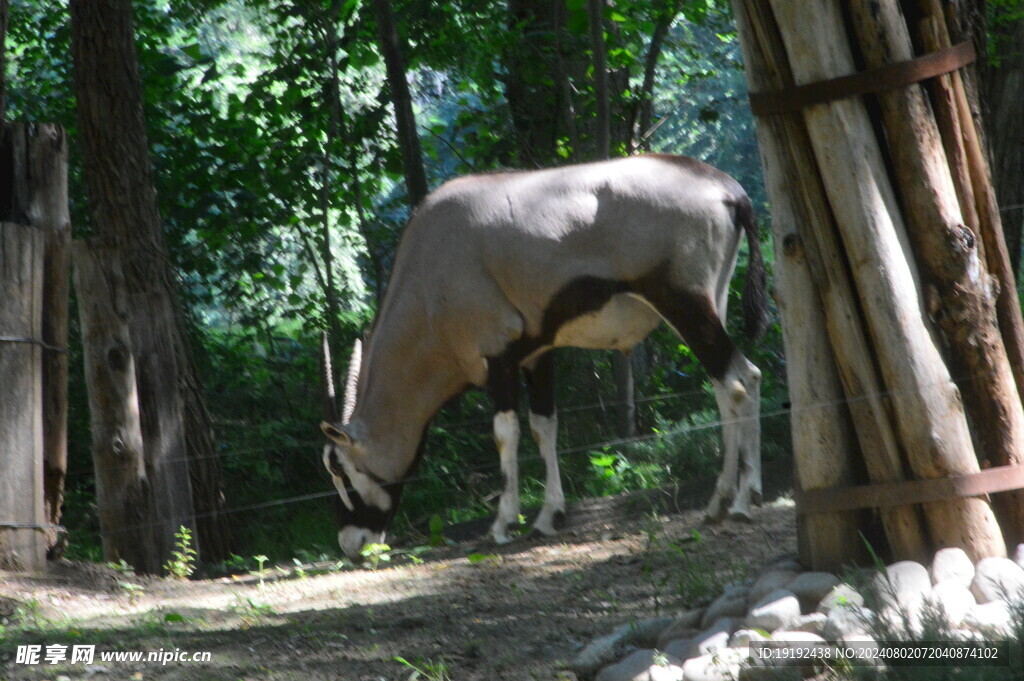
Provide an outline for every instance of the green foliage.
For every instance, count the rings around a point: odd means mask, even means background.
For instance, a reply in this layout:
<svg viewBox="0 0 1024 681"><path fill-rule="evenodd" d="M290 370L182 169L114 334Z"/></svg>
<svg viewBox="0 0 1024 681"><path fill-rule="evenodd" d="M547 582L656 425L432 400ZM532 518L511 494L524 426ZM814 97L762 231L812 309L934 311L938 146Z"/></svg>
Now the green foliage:
<svg viewBox="0 0 1024 681"><path fill-rule="evenodd" d="M171 559L162 567L173 578L184 580L189 578L194 572L196 559L198 555L193 546L193 539L192 532L187 526L180 526L175 535L175 549L171 553Z"/></svg>
<svg viewBox="0 0 1024 681"><path fill-rule="evenodd" d="M147 126L169 256L175 268L214 425L238 553L286 562L299 554L337 556L338 549L326 500L332 487L320 461L318 334L332 330L336 369L344 366L343 350L370 325L407 216L401 167L372 3L356 0L298 4L289 0L166 1L133 2ZM572 116L556 115L547 156L552 163L586 159L592 140L595 109L585 1L569 0L562 33L545 33L502 3L394 1L431 187L457 174L493 169L528 157L511 113L510 66L516 58L531 62L526 85L550 90L544 106L559 112L571 98ZM620 154L647 137L653 150L694 155L737 176L766 216L759 162L728 2L645 0L606 7L605 26ZM714 399L702 367L671 333L661 328L638 350L639 442L616 444L609 353L558 352L562 473L570 500L716 474L720 448ZM404 494L395 529L422 531L431 545L442 545L445 525L490 514L500 479L491 430L491 403L482 393L472 392L445 408L427 431L426 454ZM74 108L68 6L33 0L12 2L8 37L8 117L60 122L69 131L71 217L77 238L91 233ZM742 348L763 371L763 439L766 459L786 457L789 437L780 331L774 326L762 342ZM64 523L72 530L70 557L102 559L92 473L87 464L69 471ZM72 318L69 460L88 462L90 438L80 343ZM543 467L531 438L523 438L523 487L527 506L541 503ZM656 25L670 21L649 94L642 87ZM740 329L737 297L746 265L741 261L730 300L729 329ZM641 106L653 106L653 130L634 130ZM224 570L252 569L254 560L238 558ZM555 88L557 59L563 60L565 82Z"/></svg>

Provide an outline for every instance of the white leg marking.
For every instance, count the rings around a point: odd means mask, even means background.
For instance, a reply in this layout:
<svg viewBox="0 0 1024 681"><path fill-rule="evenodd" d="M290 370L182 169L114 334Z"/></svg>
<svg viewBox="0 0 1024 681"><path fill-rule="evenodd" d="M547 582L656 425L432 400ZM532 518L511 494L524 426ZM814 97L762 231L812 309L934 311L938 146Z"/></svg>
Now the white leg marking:
<svg viewBox="0 0 1024 681"><path fill-rule="evenodd" d="M509 527L518 524L520 511L518 487L518 447L520 432L518 417L514 410L496 413L493 421L494 435L499 452L501 469L505 485L500 497L497 515L490 532L494 541L499 544L510 543Z"/></svg>
<svg viewBox="0 0 1024 681"><path fill-rule="evenodd" d="M531 430L545 464L546 469L545 496L544 504L534 524L534 528L542 534L549 536L557 533L558 527L564 517L565 501L561 483L556 449L557 431L557 415L546 417L530 412Z"/></svg>
<svg viewBox="0 0 1024 681"><path fill-rule="evenodd" d="M712 520L720 520L727 515L733 518L750 520L750 503L760 503L761 493L760 428L759 407L761 372L743 356L736 352L722 380L713 382L722 421L723 455L723 467L707 510L707 517Z"/></svg>

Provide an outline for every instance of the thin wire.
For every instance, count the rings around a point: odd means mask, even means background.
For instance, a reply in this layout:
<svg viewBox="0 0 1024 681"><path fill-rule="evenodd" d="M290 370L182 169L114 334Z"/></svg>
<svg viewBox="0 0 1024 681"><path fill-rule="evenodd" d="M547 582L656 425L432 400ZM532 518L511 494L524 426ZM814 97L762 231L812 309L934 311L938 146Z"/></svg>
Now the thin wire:
<svg viewBox="0 0 1024 681"><path fill-rule="evenodd" d="M618 438L556 450L558 457L688 434L748 421L749 417L731 419L721 419L701 424L693 424L674 429L627 438ZM911 391L891 390L849 398L844 397L832 400L814 402L797 408L785 407L759 413L758 420L763 420L789 414L808 412L812 410L830 408L883 398L894 398ZM324 498L338 493L334 490L313 493L191 515L193 519L204 518L262 509ZM940 381L923 387L928 390L953 382L958 385L975 380L989 372L970 374L967 378ZM425 474L403 479L402 484L407 485L433 480L440 480L439 476ZM499 461L463 468L469 473L501 467ZM159 526L161 523L144 523L120 528L119 532ZM541 454L518 458L520 463L542 460ZM101 535L114 534L100 530Z"/></svg>

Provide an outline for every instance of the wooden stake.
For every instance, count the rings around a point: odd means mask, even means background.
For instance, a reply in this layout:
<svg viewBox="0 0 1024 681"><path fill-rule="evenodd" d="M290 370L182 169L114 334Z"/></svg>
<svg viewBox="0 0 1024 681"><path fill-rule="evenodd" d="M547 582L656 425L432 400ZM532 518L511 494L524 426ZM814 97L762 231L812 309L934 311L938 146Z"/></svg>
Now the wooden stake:
<svg viewBox="0 0 1024 681"><path fill-rule="evenodd" d="M924 317L919 278L911 258L906 232L869 119L861 101L841 100L806 108L804 117L828 196L850 261L880 369L891 392L898 433L912 469L919 478L974 473L978 468L959 392L952 382ZM806 3L793 0L770 0L798 85L852 73L855 68L836 3ZM932 540L939 545L963 547L972 558L1005 555L1003 539L989 504L982 499L955 499L943 504L929 504L924 510Z"/></svg>
<svg viewBox="0 0 1024 681"><path fill-rule="evenodd" d="M871 481L892 482L904 479L901 455L884 392L863 329L863 321L852 282L800 113L759 118L757 127L767 187L772 204L777 253L800 252L800 258L778 256L776 270L798 268L803 261L820 295L820 304L801 275L794 275L794 286L786 286L779 302L784 332L795 323L803 330L821 322L804 319L799 309L816 310L820 307L858 441ZM773 91L793 84L781 41L768 7L759 1L733 2L751 91ZM851 464L844 459L858 454L857 443L823 447L814 438L815 425L807 423L807 441L799 442L804 426L798 425L794 414L794 457L802 490L838 486L848 477ZM893 507L880 511L894 559L926 560L928 547L917 507ZM833 532L827 529L833 521L836 534L850 533L830 517L809 520L810 552L816 564L823 557L849 551L853 560L862 543L856 535L847 547L836 546ZM795 367L805 356L791 353L787 341L787 371L804 371ZM813 368L807 375L810 391L828 392L817 386ZM790 382L794 407L801 404ZM830 435L824 438L826 443L841 443ZM824 434L841 431L821 426ZM799 245L787 248L790 238Z"/></svg>
<svg viewBox="0 0 1024 681"><path fill-rule="evenodd" d="M996 319L995 302L990 294L988 276L979 254L976 234L964 225L954 185L935 121L921 85L883 90L878 94L895 183L900 193L908 235L932 299L927 302L930 316L938 322L948 346L953 373L966 396L965 407L973 426L972 434L983 459L1011 463L1024 463L1024 414ZM851 0L851 17L869 69L914 58L910 37L901 12L894 0ZM1024 504L1015 503L1016 513L1001 513L1001 528L1011 537L1020 537ZM944 469L938 465L930 477L942 477Z"/></svg>
<svg viewBox="0 0 1024 681"><path fill-rule="evenodd" d="M45 235L37 229L7 222L0 224L0 337L0 375L4 384L0 394L0 570L22 570L39 571L44 569L46 544L43 527L46 523L43 500L42 348L40 344L42 323L43 267Z"/></svg>

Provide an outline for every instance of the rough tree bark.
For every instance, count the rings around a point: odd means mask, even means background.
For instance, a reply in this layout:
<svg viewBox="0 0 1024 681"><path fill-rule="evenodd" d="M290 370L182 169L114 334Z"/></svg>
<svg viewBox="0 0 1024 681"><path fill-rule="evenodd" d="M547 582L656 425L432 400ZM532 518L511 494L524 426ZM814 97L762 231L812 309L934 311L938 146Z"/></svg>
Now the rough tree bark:
<svg viewBox="0 0 1024 681"><path fill-rule="evenodd" d="M920 280L911 259L905 227L863 102L845 99L805 108L804 118L857 285L880 368L893 395L892 403L899 435L911 468L920 479L970 474L979 470L958 390L952 382L930 330L924 322ZM770 0L798 85L853 73L856 69L848 45L836 3L803 3L792 0ZM931 538L940 546L961 546L974 558L1005 554L1004 542L988 502L979 498L962 498L923 505Z"/></svg>
<svg viewBox="0 0 1024 681"><path fill-rule="evenodd" d="M796 474L802 490L836 487L852 482L852 459L859 448L872 482L892 482L904 479L900 446L864 325L858 298L800 112L758 118L757 129L767 188L771 200L776 248L780 255L777 287L787 355L787 371L795 374L790 380ZM759 0L735 0L734 7L751 92L778 91L794 83L770 9ZM803 553L816 569L855 557L861 542L846 542L854 516L846 514L823 514L801 519ZM928 548L921 516L916 507L895 506L882 509L880 515L895 559L927 560ZM846 441L842 410L828 397L833 392L814 324L824 323L858 441ZM805 266L820 299L823 320L814 314L814 300L803 272Z"/></svg>
<svg viewBox="0 0 1024 681"><path fill-rule="evenodd" d="M379 40L387 71L387 79L395 112L397 128L396 132L401 152L409 204L414 208L428 194L428 187L422 160L422 155L410 91L408 86L402 41L398 33L391 0L373 0L378 29Z"/></svg>
<svg viewBox="0 0 1024 681"><path fill-rule="evenodd" d="M161 542L153 537L154 529L160 528L162 511L154 501L148 478L130 326L129 293L122 273L117 249L79 240L74 245L75 282L83 342L85 371L90 407L93 461L96 480L96 492L104 559L110 561L125 560L139 572L158 573L165 557L160 552Z"/></svg>
<svg viewBox="0 0 1024 681"><path fill-rule="evenodd" d="M42 326L43 267L45 235L35 228L0 221L0 337L0 376L4 382L0 395L0 488L0 570L42 570L45 566L46 539L40 528L45 523L43 500L42 347L38 344Z"/></svg>
<svg viewBox="0 0 1024 681"><path fill-rule="evenodd" d="M101 241L118 249L129 296L131 341L135 356L147 474L154 501L161 508L161 527L153 536L160 545L160 556L169 556L179 525L196 527L199 546L209 560L222 556L228 549L228 528L221 514L224 502L210 423L192 360L175 281L166 250L157 205L143 115L142 92L135 49L131 4L128 0L72 0L71 6L74 77L90 213Z"/></svg>
<svg viewBox="0 0 1024 681"><path fill-rule="evenodd" d="M973 426L972 435L983 458L1004 463L1020 463L1024 453L1024 415L998 325L995 306L977 233L965 226L937 125L921 84L878 92L896 188L900 195L908 233L931 299L925 300L947 343L952 373L965 395L964 405ZM896 2L855 0L850 3L852 20L869 69L910 60L914 55L909 32ZM1004 495L1000 518L1003 531L1011 537L1020 536L1024 507L1016 495Z"/></svg>
<svg viewBox="0 0 1024 681"><path fill-rule="evenodd" d="M1014 22L992 27L996 38L998 62L989 66L982 91L988 117L988 137L992 153L992 170L996 193L1003 210L1003 222L1012 270L1016 279L1019 279L1022 243L1021 235L1024 230L1024 134L1024 118L1021 114L1020 97L1024 89L1024 20L1018 19Z"/></svg>

